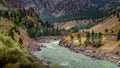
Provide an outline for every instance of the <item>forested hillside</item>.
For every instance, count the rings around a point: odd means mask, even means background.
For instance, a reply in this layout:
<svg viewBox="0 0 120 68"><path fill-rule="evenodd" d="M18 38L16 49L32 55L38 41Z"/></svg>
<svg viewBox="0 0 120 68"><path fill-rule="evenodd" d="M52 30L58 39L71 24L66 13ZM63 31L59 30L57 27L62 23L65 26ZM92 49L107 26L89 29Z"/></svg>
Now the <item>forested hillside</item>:
<svg viewBox="0 0 120 68"><path fill-rule="evenodd" d="M0 16L8 19L14 22L14 25L15 23L17 27L18 26L22 27L22 28L27 30L28 34L30 37L34 37L46 35L56 35L60 34L60 30L59 29L55 29L53 25L53 23L47 22L42 22L38 15L36 14L32 8L28 9L12 9L4 10L0 10Z"/></svg>

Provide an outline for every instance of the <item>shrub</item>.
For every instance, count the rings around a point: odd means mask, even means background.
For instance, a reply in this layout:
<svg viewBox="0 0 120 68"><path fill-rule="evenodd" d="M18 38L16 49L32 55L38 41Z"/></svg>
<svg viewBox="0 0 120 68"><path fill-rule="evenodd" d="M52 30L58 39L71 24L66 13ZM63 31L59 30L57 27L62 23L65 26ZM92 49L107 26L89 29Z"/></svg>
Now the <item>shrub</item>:
<svg viewBox="0 0 120 68"><path fill-rule="evenodd" d="M5 46L9 47L13 47L14 42L11 37L5 37L5 41L4 42Z"/></svg>
<svg viewBox="0 0 120 68"><path fill-rule="evenodd" d="M33 59L35 58L33 58L28 54L20 47L21 45L17 42L14 41L11 37L2 35L1 33L0 36L0 68L11 68L9 67L14 68L14 66L15 64L16 67L15 68L41 68L45 66L41 65L41 67L40 67L38 62L35 62L37 61Z"/></svg>
<svg viewBox="0 0 120 68"><path fill-rule="evenodd" d="M19 39L19 43L22 44L23 44L23 41L20 37Z"/></svg>

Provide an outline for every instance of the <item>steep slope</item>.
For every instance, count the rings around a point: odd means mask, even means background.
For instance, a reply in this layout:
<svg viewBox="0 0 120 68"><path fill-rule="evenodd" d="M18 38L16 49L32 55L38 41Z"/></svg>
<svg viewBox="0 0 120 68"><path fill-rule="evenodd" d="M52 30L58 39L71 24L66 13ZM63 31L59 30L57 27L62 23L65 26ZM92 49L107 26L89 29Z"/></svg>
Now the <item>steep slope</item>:
<svg viewBox="0 0 120 68"><path fill-rule="evenodd" d="M1 0L0 2L5 6L11 8L20 8L24 7L21 1L22 0Z"/></svg>
<svg viewBox="0 0 120 68"><path fill-rule="evenodd" d="M94 25L98 23L99 23L100 20L102 20L102 18L98 19L90 19L86 20L88 19L84 20L76 20L64 22L57 23L59 22L55 23L54 24L56 28L58 28L56 27L63 29L70 30L74 30L76 27L77 32L78 31L80 26L91 24ZM78 28L77 29L77 27L78 27Z"/></svg>
<svg viewBox="0 0 120 68"><path fill-rule="evenodd" d="M0 68L22 68L20 67L25 68L47 68L42 64L43 63L37 60L27 52L25 50L23 47L25 47L25 45L29 45L28 44L31 39L28 35L27 30L28 27L32 27L31 26L30 24L32 23L33 28L35 24L36 27L36 23L39 18L37 19L36 20L36 15L34 11L33 13L31 9L29 12L29 9L11 8L13 9L9 8L9 9L3 5L0 5L0 7L3 7L0 10ZM34 16L31 16L32 15Z"/></svg>
<svg viewBox="0 0 120 68"><path fill-rule="evenodd" d="M69 21L77 19L77 20L82 19L88 19L99 18L105 16L113 11L119 6L120 6L120 1L118 0L98 0L100 1L92 0L66 0L68 1L64 0L54 0L56 1L52 0L15 0L13 3L13 0L2 0L5 5L9 7L16 8L23 8L23 7L27 8L31 7L34 8L34 9L36 12L37 13L41 16L41 20L42 19L45 21L57 22L64 21Z"/></svg>
<svg viewBox="0 0 120 68"><path fill-rule="evenodd" d="M9 35L13 37L11 38L15 38L13 39L19 42L21 38L21 41L22 39L21 44L25 45L29 45L28 44L30 40L30 37L28 37L27 31L20 27L16 27L18 26L16 25L11 21L5 18L0 18L0 32L4 34L5 35Z"/></svg>
<svg viewBox="0 0 120 68"><path fill-rule="evenodd" d="M24 0L23 3L28 5L29 6L33 7L36 12L40 14L42 19L44 20L53 21L51 20L56 21L66 21L75 19L79 19L94 18L100 17L104 16L109 13L115 9L116 9L116 7L120 6L120 1L118 0L98 0L100 1L96 0L98 1L94 0L66 0L68 1L64 0L54 0L56 1L52 0L35 0L37 1L31 0L26 0L26 1Z"/></svg>
<svg viewBox="0 0 120 68"><path fill-rule="evenodd" d="M40 36L45 36L52 35L52 36L61 34L61 29L54 28L54 27L53 23L47 22L43 22L40 18L38 14L31 8L26 8L28 9L24 8L8 8L10 9L2 10L4 9L0 10L0 17L4 18L8 18L6 19L13 21L16 26L15 28L11 29L12 30L16 29L16 27L20 28L15 31L20 31L18 30L23 31L19 33L25 33L24 34L21 35L27 35L27 34L28 32L28 36L29 34L29 37L34 38ZM21 30L21 28L23 29L25 30ZM27 31L27 33L26 34L25 31L26 33ZM26 37L28 38L27 36Z"/></svg>
<svg viewBox="0 0 120 68"><path fill-rule="evenodd" d="M113 52L114 54L118 52L119 52L120 48L119 46L120 42L119 40L117 40L118 31L120 30L120 9L116 10L118 11L113 12L110 16L106 18L101 22L98 24L97 24L89 29L86 29L80 30L80 32L73 33L70 35L62 39L61 41L63 44L64 45L69 47L72 46L77 45L78 47L82 45L85 46L91 47L102 50L109 52ZM74 44L72 45L69 44Z"/></svg>
<svg viewBox="0 0 120 68"><path fill-rule="evenodd" d="M72 0L66 0L68 1L60 0L55 0L57 1L51 0L46 0L42 1L44 0L39 0L33 1L31 0L31 2L37 4L33 7L42 8L37 10L40 10L40 13L49 13L54 16L58 17L63 15L67 15L70 14L74 12L89 11L89 10L99 8L96 10L100 11L104 11L102 12L107 11L113 10L113 8L117 6L118 4L119 6L119 0L110 0L112 1L104 0L98 0L100 1L92 0L74 0L76 1ZM37 5L40 4L40 6Z"/></svg>
<svg viewBox="0 0 120 68"><path fill-rule="evenodd" d="M111 17L105 20L99 24L89 29L88 31L92 32L92 30L93 30L98 33L99 32L105 32L105 29L109 29L108 30L114 27L120 23L120 22L119 22L117 17Z"/></svg>
<svg viewBox="0 0 120 68"><path fill-rule="evenodd" d="M24 68L29 68L27 67L31 68L35 67L33 68L45 68L45 67L30 55L27 53L26 52L21 46L23 46L18 42L17 42L14 40L9 36L3 35L1 32L0 35L0 68L19 68L23 67Z"/></svg>
<svg viewBox="0 0 120 68"><path fill-rule="evenodd" d="M0 3L0 10L6 10L7 9L4 5Z"/></svg>
<svg viewBox="0 0 120 68"><path fill-rule="evenodd" d="M59 44L62 46L69 48L72 52L73 51L77 53L81 53L85 55L90 56L90 57L104 60L116 63L116 64L120 65L119 61L120 59L120 40L117 38L120 38L120 12L119 10L115 12L108 17L103 20L103 22L101 22L98 24L95 25L97 26L93 26L89 31L89 29L85 31L84 29L84 31L82 30L79 32L73 33L62 39L61 40Z"/></svg>

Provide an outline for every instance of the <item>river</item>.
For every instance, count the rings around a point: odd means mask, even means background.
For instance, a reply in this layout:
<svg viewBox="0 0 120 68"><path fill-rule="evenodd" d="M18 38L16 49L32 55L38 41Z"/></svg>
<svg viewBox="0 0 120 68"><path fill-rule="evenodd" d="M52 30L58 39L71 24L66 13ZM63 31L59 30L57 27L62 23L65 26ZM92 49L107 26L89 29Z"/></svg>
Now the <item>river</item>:
<svg viewBox="0 0 120 68"><path fill-rule="evenodd" d="M43 44L45 47L46 45L46 48L42 48L42 49L41 51L37 51L34 53L37 57L38 58L44 60L44 62L50 62L50 65L59 65L63 67L61 68L119 68L118 66L113 63L102 60L98 60L98 59L91 58L82 54L73 52L69 50L70 49L57 45L59 44L59 40L55 41L51 41L47 43L40 43Z"/></svg>

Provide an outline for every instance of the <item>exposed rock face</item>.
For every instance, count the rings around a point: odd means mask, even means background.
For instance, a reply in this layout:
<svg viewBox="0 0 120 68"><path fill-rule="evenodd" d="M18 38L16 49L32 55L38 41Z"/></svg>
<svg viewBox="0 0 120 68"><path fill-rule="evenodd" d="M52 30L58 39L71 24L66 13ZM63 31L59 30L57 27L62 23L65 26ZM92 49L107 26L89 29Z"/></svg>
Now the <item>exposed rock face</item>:
<svg viewBox="0 0 120 68"><path fill-rule="evenodd" d="M24 7L21 0L1 0L1 1L5 6L15 8L20 8Z"/></svg>
<svg viewBox="0 0 120 68"><path fill-rule="evenodd" d="M64 15L68 15L76 12L86 12L91 11L92 8L92 11L101 12L109 12L111 11L118 6L120 6L120 1L118 0L21 0L24 5L28 5L34 7L34 8L37 12L41 14L46 13L51 15L57 17Z"/></svg>
<svg viewBox="0 0 120 68"><path fill-rule="evenodd" d="M33 7L37 13L41 14L41 15L45 13L46 14L56 17L62 16L65 15L70 15L70 14L79 12L82 13L86 12L89 13L94 13L94 15L96 11L97 14L102 14L108 12L108 13L112 11L118 6L120 6L120 0L3 0L4 2L6 1L8 6L11 7L16 7L14 8L19 7Z"/></svg>

